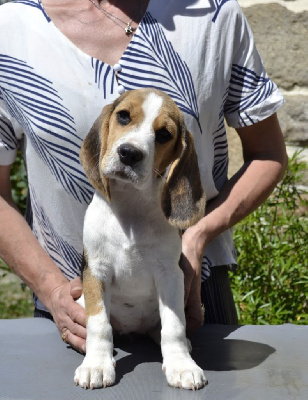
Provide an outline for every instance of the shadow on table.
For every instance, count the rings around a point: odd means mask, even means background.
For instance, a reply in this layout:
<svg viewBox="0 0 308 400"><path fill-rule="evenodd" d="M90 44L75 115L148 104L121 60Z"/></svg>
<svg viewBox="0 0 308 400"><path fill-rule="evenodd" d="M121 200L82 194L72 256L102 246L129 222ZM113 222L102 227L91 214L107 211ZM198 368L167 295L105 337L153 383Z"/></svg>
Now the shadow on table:
<svg viewBox="0 0 308 400"><path fill-rule="evenodd" d="M256 367L266 360L268 357L276 351L273 347L262 343L254 342L248 340L227 338L232 333L241 327L237 326L232 326L213 325L204 327L195 333L191 339L193 347L192 356L199 366L208 371L229 371L250 369Z"/></svg>
<svg viewBox="0 0 308 400"><path fill-rule="evenodd" d="M237 339L225 339L240 327L233 326L209 325L200 329L192 336L191 340L193 348L192 355L193 358L201 368L207 371L222 371L243 370L256 367L266 360L269 356L275 352L274 348L268 345L252 341ZM117 360L116 372L117 370L117 383L128 373L133 371L139 365L143 363L162 363L162 358L159 346L155 344L152 340L144 336L131 336L115 337L115 352L121 358Z"/></svg>

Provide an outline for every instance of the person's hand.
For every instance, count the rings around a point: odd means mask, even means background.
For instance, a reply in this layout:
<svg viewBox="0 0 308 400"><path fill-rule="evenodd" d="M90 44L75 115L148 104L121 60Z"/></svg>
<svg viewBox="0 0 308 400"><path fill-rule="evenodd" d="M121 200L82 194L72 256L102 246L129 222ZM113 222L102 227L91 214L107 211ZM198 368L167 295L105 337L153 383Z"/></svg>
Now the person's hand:
<svg viewBox="0 0 308 400"><path fill-rule="evenodd" d="M86 349L86 327L85 329L86 323L85 310L80 305L75 302L82 294L82 284L80 278L75 278L75 279L58 287L52 292L50 300L51 305L50 310L61 336L64 341L80 352L85 353Z"/></svg>
<svg viewBox="0 0 308 400"><path fill-rule="evenodd" d="M185 302L186 328L187 334L190 334L203 325L204 319L204 314L201 302L201 275L202 259L205 245L203 240L201 239L197 229L194 226L185 231L182 237L182 253L180 261L180 266L184 274Z"/></svg>

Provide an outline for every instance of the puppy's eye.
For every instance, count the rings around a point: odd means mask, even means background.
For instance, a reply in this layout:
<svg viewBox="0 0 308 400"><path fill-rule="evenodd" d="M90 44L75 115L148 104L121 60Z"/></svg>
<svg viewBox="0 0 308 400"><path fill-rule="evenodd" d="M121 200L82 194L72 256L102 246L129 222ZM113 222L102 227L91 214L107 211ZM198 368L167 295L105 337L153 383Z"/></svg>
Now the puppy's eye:
<svg viewBox="0 0 308 400"><path fill-rule="evenodd" d="M171 140L172 138L172 134L165 128L161 128L155 132L155 141L162 144L167 142Z"/></svg>
<svg viewBox="0 0 308 400"><path fill-rule="evenodd" d="M122 111L117 112L117 120L120 125L124 126L128 125L131 121L130 115L128 111L124 110L120 110Z"/></svg>

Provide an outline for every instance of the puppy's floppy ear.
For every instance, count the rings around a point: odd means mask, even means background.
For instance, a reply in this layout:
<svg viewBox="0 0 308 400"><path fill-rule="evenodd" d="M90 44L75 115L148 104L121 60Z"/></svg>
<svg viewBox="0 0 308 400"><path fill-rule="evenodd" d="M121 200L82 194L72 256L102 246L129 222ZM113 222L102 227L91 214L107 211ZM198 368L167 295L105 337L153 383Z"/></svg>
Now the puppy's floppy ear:
<svg viewBox="0 0 308 400"><path fill-rule="evenodd" d="M194 142L192 134L186 130L180 139L179 148L179 157L172 163L163 189L162 200L162 206L165 216L174 227L181 229L186 229L195 224L204 216L205 210L205 195L202 187L199 170L197 155L194 146Z"/></svg>
<svg viewBox="0 0 308 400"><path fill-rule="evenodd" d="M98 190L109 202L110 200L109 180L100 173L100 161L104 155L107 149L107 143L109 128L109 120L114 108L113 104L105 106L101 114L96 120L87 136L83 142L80 153L80 159L86 174L89 180L96 190Z"/></svg>

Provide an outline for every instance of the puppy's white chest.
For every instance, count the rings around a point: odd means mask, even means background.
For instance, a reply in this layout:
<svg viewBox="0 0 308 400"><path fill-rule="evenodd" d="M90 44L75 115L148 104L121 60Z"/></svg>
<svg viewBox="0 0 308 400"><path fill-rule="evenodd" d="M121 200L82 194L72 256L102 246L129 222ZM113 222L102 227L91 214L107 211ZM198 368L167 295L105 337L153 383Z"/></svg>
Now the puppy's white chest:
<svg viewBox="0 0 308 400"><path fill-rule="evenodd" d="M96 195L88 209L85 220L84 235L84 241L92 271L102 282L110 282L111 293L110 298L110 317L113 328L121 333L136 332L145 333L159 323L159 315L157 294L154 280L160 279L165 280L167 284L172 284L172 271L179 268L178 263L181 251L181 241L177 231L168 224L160 221L158 216L153 222L150 218L138 219L130 218L129 211L122 220L121 215L115 215L106 202Z"/></svg>

